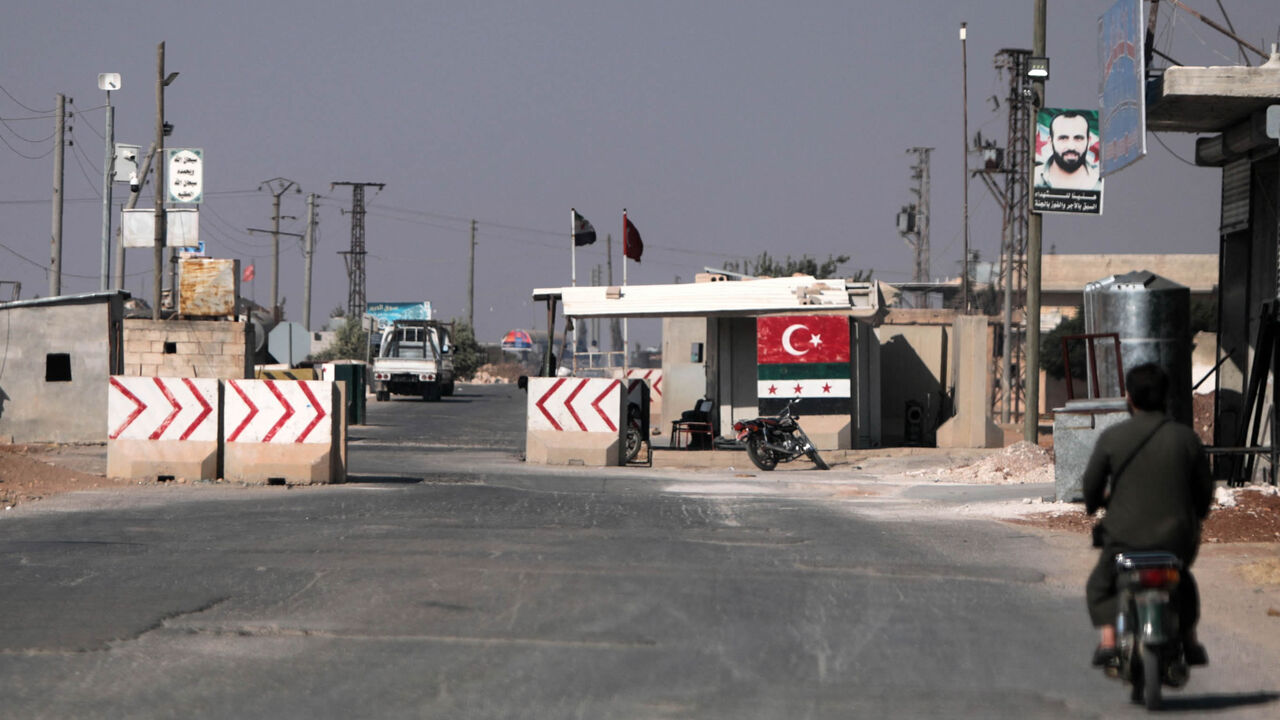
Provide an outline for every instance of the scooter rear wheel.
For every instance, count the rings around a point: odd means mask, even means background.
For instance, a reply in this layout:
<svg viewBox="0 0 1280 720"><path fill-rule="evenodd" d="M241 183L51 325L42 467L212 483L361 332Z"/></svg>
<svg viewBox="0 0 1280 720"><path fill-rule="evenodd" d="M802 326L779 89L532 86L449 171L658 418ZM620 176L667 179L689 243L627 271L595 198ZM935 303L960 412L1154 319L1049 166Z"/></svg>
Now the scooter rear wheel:
<svg viewBox="0 0 1280 720"><path fill-rule="evenodd" d="M1161 688L1162 682L1160 666L1160 659L1156 649L1143 646L1141 653L1142 659L1144 704L1147 710L1157 710L1161 707L1162 697Z"/></svg>

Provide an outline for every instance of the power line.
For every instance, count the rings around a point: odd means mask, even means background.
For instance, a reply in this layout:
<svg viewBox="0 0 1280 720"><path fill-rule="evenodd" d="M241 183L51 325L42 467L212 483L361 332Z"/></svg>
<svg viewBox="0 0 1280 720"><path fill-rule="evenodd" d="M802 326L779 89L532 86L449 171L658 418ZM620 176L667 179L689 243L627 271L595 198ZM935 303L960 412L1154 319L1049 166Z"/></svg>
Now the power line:
<svg viewBox="0 0 1280 720"><path fill-rule="evenodd" d="M30 112L46 115L50 115L56 111L54 109L46 110L38 110L30 107L23 103L11 94L7 89L0 85L0 92L2 92L20 106Z"/></svg>

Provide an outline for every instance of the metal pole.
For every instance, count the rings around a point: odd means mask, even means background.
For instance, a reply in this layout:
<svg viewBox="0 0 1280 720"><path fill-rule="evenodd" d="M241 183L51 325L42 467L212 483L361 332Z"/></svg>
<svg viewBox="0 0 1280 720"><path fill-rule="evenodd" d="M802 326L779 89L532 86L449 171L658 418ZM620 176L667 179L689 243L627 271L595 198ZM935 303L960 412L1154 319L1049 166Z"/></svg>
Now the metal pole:
<svg viewBox="0 0 1280 720"><path fill-rule="evenodd" d="M64 172L65 96L57 93L56 114L56 137L54 151L54 181L52 207L51 256L49 285L49 295L54 296L61 295L62 253L63 176Z"/></svg>
<svg viewBox="0 0 1280 720"><path fill-rule="evenodd" d="M105 145L106 146L104 164L102 227L100 290L104 292L108 290L110 270L110 254L112 221L111 216L112 190L114 178L114 110L111 104L111 92L107 90Z"/></svg>
<svg viewBox="0 0 1280 720"><path fill-rule="evenodd" d="M1027 299L1025 344L1024 391L1025 397L1024 438L1027 442L1038 443L1039 405L1041 277L1042 215L1031 211L1028 226L1027 257ZM1033 57L1046 57L1046 0L1035 0L1033 26ZM1028 131L1032 135L1027 166L1024 171L1029 177L1029 187L1034 184L1034 172L1035 122L1031 122ZM1045 106L1045 86L1043 81L1037 79L1033 84L1033 109Z"/></svg>
<svg viewBox="0 0 1280 720"><path fill-rule="evenodd" d="M963 248L962 311L967 314L970 309L970 269L969 200L968 142L967 89L967 23L962 21L959 33L962 49L962 93L963 115L962 129L963 139L962 147L963 153Z"/></svg>
<svg viewBox="0 0 1280 720"><path fill-rule="evenodd" d="M314 234L315 224L315 193L309 193L307 197L307 221L305 243L305 266L303 322L304 326L309 332L311 329L311 300L313 260L315 238Z"/></svg>
<svg viewBox="0 0 1280 720"><path fill-rule="evenodd" d="M165 182L163 126L164 122L165 54L165 42L160 42L157 49L156 122L155 136L156 158L156 182L154 188L154 203L155 207L154 226L153 270L153 300L152 317L153 321L159 321L162 289L163 253L167 237L166 218L164 204Z"/></svg>
<svg viewBox="0 0 1280 720"><path fill-rule="evenodd" d="M474 295L476 230L477 224L476 220L472 219L469 246L468 300L467 309L467 321L474 333Z"/></svg>
<svg viewBox="0 0 1280 720"><path fill-rule="evenodd" d="M142 186L146 183L146 179L149 174L156 147L153 143L149 148L142 164L137 181L138 190L131 190L129 197L125 204L126 208L131 209L135 208L139 199ZM115 272L114 289L124 289L125 279L125 256L122 238L118 238L115 250Z"/></svg>

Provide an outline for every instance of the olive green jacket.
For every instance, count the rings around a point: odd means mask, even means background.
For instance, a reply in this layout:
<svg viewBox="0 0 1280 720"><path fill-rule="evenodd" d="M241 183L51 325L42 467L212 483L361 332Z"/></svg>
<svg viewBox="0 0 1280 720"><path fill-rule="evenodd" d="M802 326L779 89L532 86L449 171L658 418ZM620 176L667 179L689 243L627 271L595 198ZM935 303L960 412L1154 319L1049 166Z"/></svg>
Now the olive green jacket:
<svg viewBox="0 0 1280 720"><path fill-rule="evenodd" d="M1094 448L1082 479L1087 512L1092 515L1098 508L1107 508L1102 523L1109 547L1119 550L1165 550L1184 556L1193 554L1198 544L1200 523L1208 514L1214 486L1206 455L1196 433L1186 426L1171 420L1155 431L1155 427L1167 417L1163 413L1136 411L1131 418L1103 431ZM1135 454L1118 479L1110 477L1149 435L1150 439Z"/></svg>

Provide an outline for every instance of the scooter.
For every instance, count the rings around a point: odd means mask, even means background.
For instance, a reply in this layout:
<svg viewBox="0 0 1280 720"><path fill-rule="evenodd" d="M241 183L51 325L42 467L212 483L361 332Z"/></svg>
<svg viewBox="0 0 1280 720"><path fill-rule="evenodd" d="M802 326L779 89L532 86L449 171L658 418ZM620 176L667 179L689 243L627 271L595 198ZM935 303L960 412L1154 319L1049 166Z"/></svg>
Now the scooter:
<svg viewBox="0 0 1280 720"><path fill-rule="evenodd" d="M806 455L820 470L828 470L829 466L823 460L812 443L797 422L797 417L791 412L795 400L790 400L777 416L766 416L735 422L733 427L739 442L743 443L752 462L762 471L771 471L781 462L787 462Z"/></svg>
<svg viewBox="0 0 1280 720"><path fill-rule="evenodd" d="M1189 669L1184 657L1177 610L1172 600L1172 594L1181 579L1182 563L1174 554L1160 551L1119 553L1116 557L1119 609L1116 624L1118 659L1103 669L1107 675L1131 685L1131 700L1153 711L1161 706L1163 685L1179 689L1189 680Z"/></svg>

